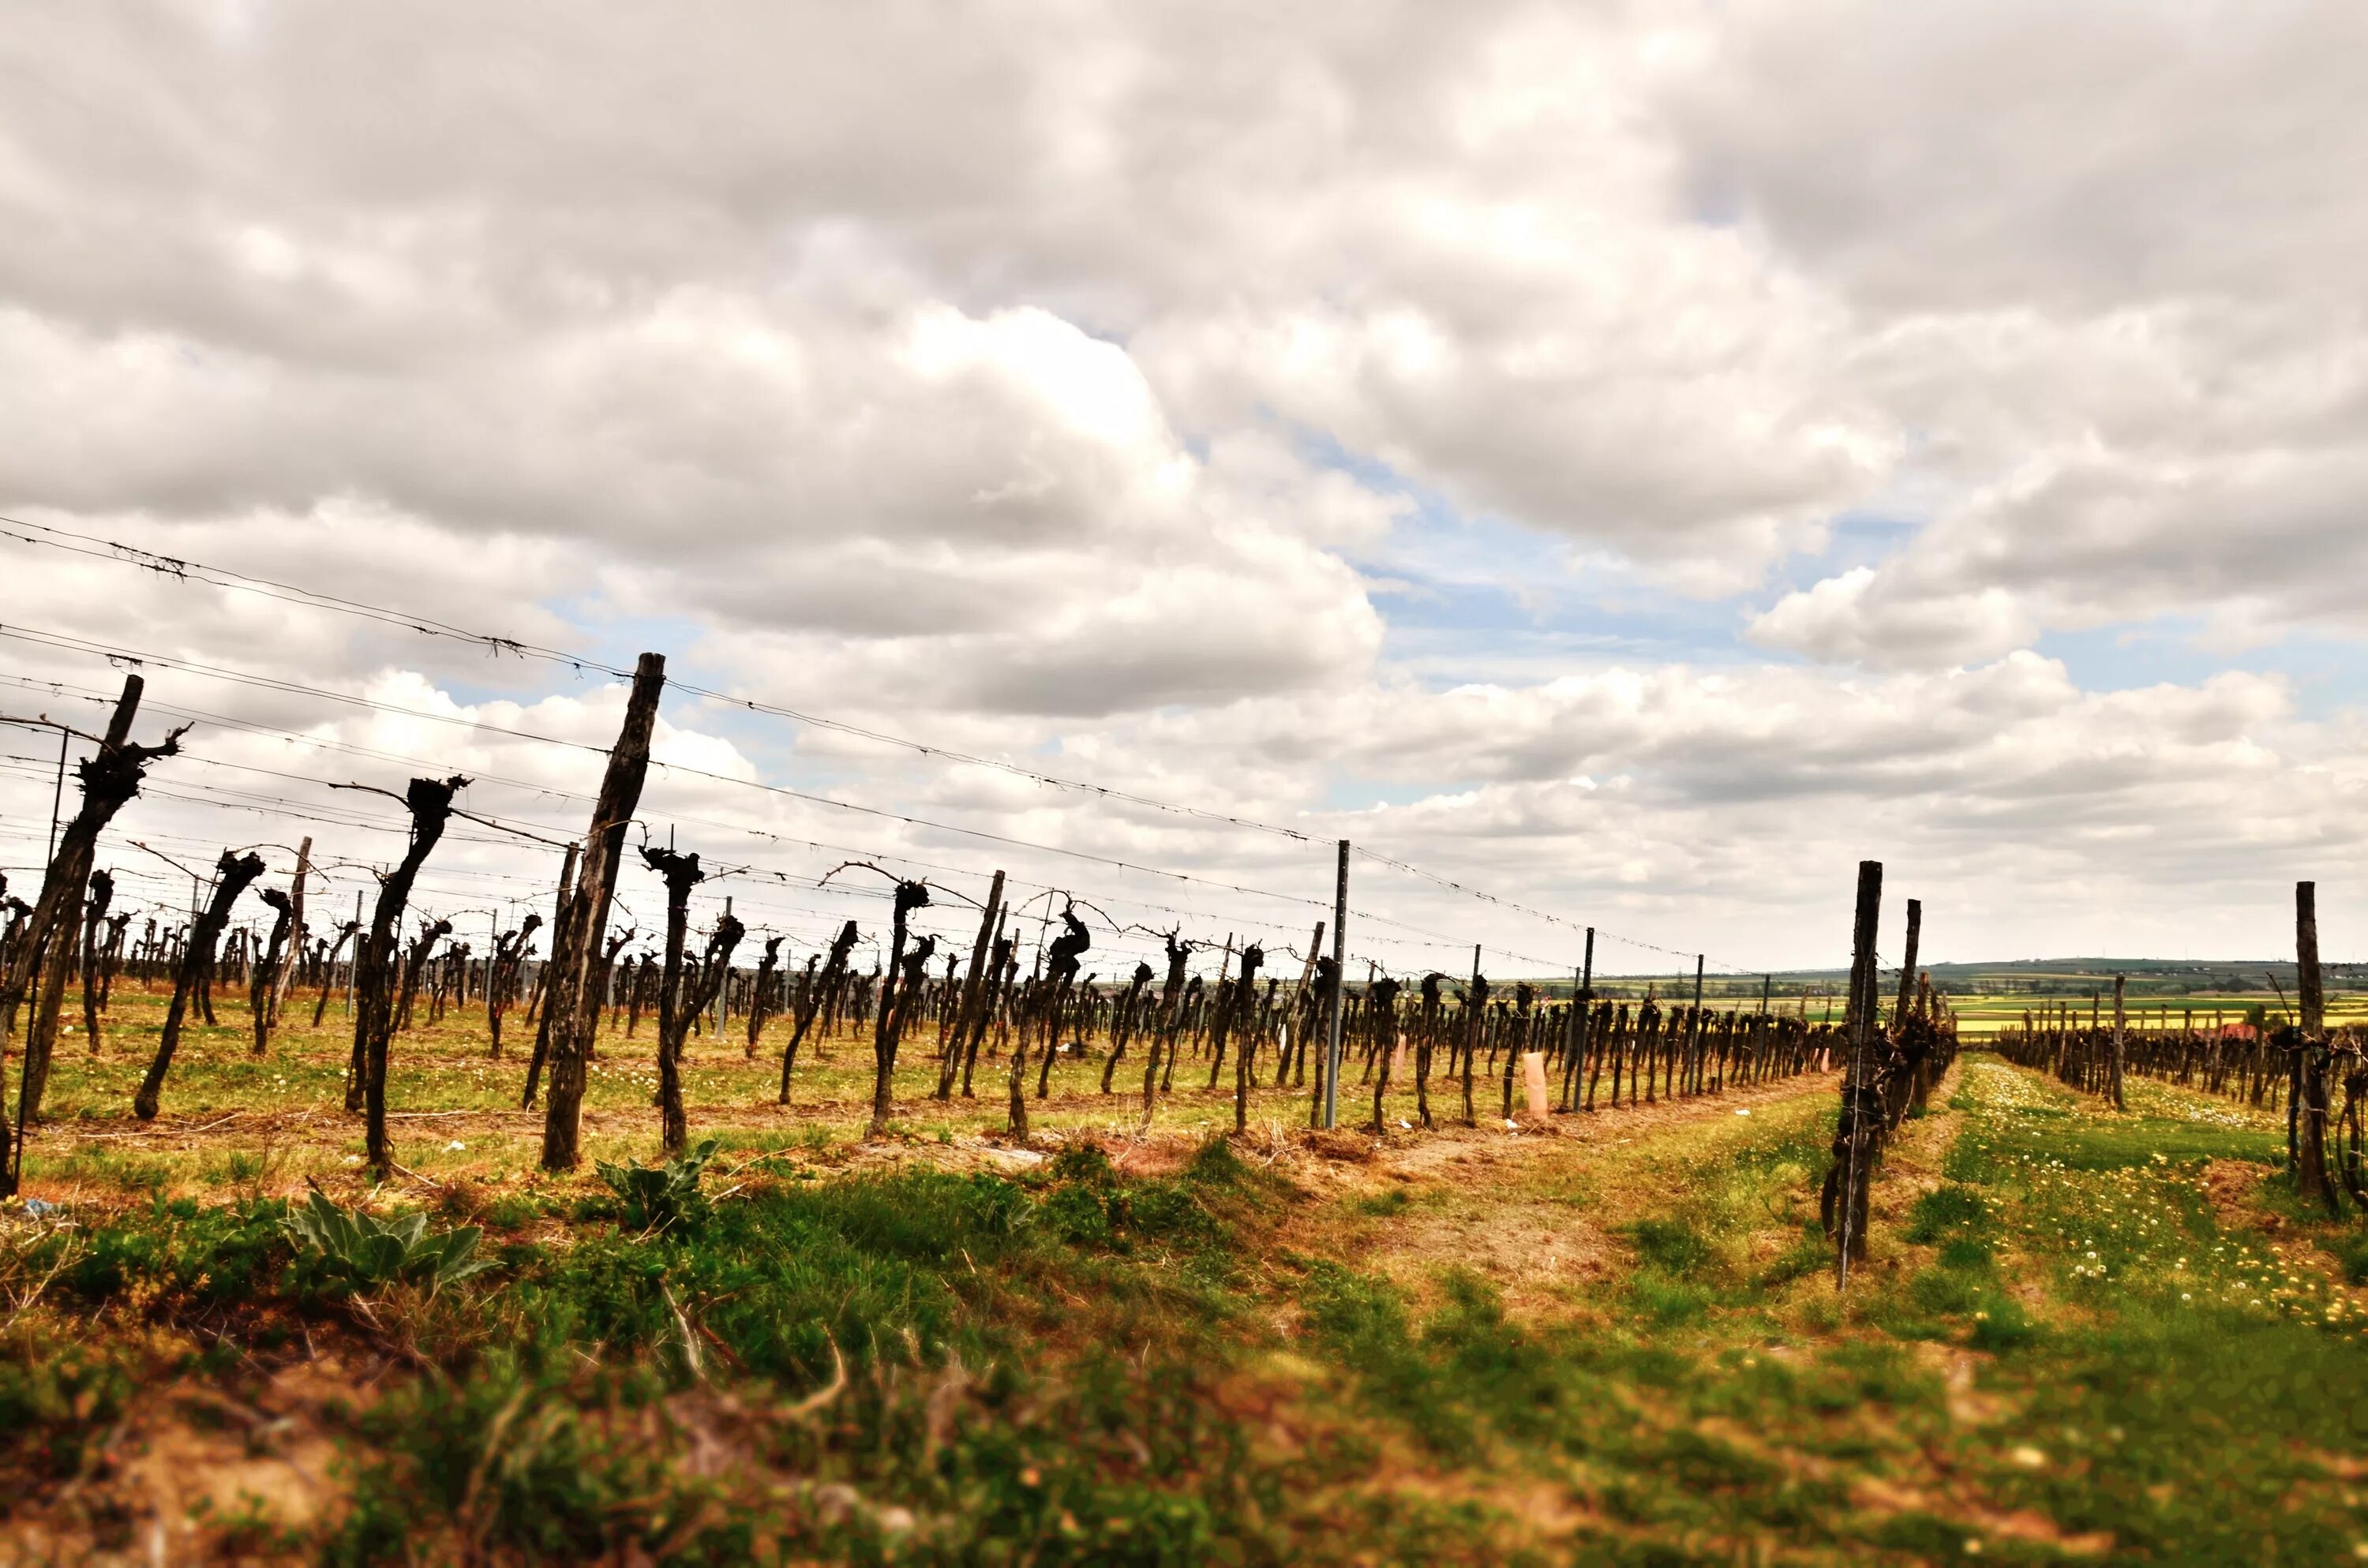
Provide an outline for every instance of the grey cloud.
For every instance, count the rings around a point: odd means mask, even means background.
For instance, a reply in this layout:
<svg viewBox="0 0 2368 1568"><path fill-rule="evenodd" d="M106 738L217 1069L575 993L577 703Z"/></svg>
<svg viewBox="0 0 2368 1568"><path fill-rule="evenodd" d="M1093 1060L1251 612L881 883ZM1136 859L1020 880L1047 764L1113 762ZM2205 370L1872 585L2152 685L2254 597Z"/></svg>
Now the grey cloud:
<svg viewBox="0 0 2368 1568"><path fill-rule="evenodd" d="M2360 735L2295 719L2280 687L2250 676L2099 697L2021 649L2052 630L2170 612L2233 644L2298 621L2357 631L2368 352L2357 295L2360 14L2346 7L1679 6L1649 10L1402 4L1349 8L1012 8L985 19L906 6L669 9L83 6L28 15L0 41L0 504L561 644L603 617L697 628L696 659L745 689L993 753L1038 751L1111 781L1383 840L1531 899L1706 942L1828 956L1858 853L1961 890L1963 932L2069 931L2115 899L2170 932L2148 891L2177 876L2210 890L2209 935L2244 931L2247 878L2368 868L2323 825L2358 809ZM1749 634L1814 667L1573 669L1563 682L1430 693L1387 662L1381 618L1339 552L1383 538L1406 504L1294 451L1301 438L1691 591L1742 592L1855 506L1918 526L1891 556L1767 599ZM309 615L247 615L92 567L11 582L81 629L323 678L536 694L508 670ZM1326 867L810 737L783 750L787 772L1106 850L1328 887ZM829 813L669 778L656 805L825 837ZM1325 802L1350 777L1417 800L1346 819ZM855 842L956 857L960 836L875 824ZM1408 918L1466 918L1425 892L1372 891ZM526 770L529 758L472 742L434 754ZM728 770L754 767L712 735L680 740ZM541 712L597 736L606 710Z"/></svg>

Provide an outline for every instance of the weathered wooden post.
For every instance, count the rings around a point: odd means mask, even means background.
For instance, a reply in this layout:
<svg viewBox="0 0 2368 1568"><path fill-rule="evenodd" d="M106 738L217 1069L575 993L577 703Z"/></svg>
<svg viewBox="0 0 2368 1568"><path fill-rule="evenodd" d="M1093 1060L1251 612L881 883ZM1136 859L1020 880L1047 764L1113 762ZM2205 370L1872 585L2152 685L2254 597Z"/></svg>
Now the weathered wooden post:
<svg viewBox="0 0 2368 1568"><path fill-rule="evenodd" d="M306 895L310 869L310 855L313 840L309 835L302 838L299 846L297 865L289 892L294 941L301 947L306 930L305 915ZM291 960L279 975L270 998L270 1015L272 1027L276 1028L279 1012L297 977L298 965Z"/></svg>
<svg viewBox="0 0 2368 1568"><path fill-rule="evenodd" d="M1345 838L1338 840L1332 944L1333 972L1327 1005L1326 1034L1322 1096L1322 1126L1328 1131L1337 1125L1338 1093L1342 1021L1345 1009L1345 939L1350 841Z"/></svg>
<svg viewBox="0 0 2368 1568"><path fill-rule="evenodd" d="M2333 1211L2340 1207L2326 1158L2326 1128L2328 1108L2328 1077L2329 1056L2325 1027L2323 982L2318 949L2314 881L2296 883L2298 985L2301 1029L2297 1046L2301 1066L2300 1093L2301 1110L2295 1174L2297 1188L2305 1197L2322 1199Z"/></svg>
<svg viewBox="0 0 2368 1568"><path fill-rule="evenodd" d="M1907 1017L1910 1011L1917 981L1920 938L1921 903L1917 898L1907 900L1907 926L1899 986L1894 1012L1894 1021Z"/></svg>
<svg viewBox="0 0 2368 1568"><path fill-rule="evenodd" d="M581 1106L599 999L587 984L605 930L627 829L638 804L649 764L650 744L664 682L664 657L644 652L638 661L619 739L612 749L586 835L574 893L553 930L546 1016L555 1013L549 1037L550 1091L547 1099L541 1165L553 1171L575 1168L579 1160Z"/></svg>
<svg viewBox="0 0 2368 1568"><path fill-rule="evenodd" d="M2123 1085L2126 1051L2125 975L2116 974L2110 1085L2116 1110L2126 1110Z"/></svg>
<svg viewBox="0 0 2368 1568"><path fill-rule="evenodd" d="M1690 1015L1686 1051L1694 1074L1693 1088L1696 1093L1701 1092L1702 1018L1705 957L1698 953L1694 977L1692 1003Z"/></svg>
<svg viewBox="0 0 2368 1568"><path fill-rule="evenodd" d="M0 982L0 1067L5 1067L6 1044L19 1007L31 1000L18 1100L20 1123L38 1119L63 997L63 973L68 963L100 832L140 789L148 762L176 754L185 725L169 733L158 747L143 747L128 739L145 685L139 675L128 676L97 750L76 767L83 800L72 821L54 835L38 901L23 909L14 924L11 959ZM21 1139L13 1147L4 1116L0 1116L0 1197L15 1194L22 1158Z"/></svg>
<svg viewBox="0 0 2368 1568"><path fill-rule="evenodd" d="M1481 971L1482 947L1475 943L1472 973L1465 999L1467 1023L1461 1044L1462 1059L1461 1084L1464 1126L1477 1126L1474 1097L1474 1062L1486 1028L1487 983Z"/></svg>
<svg viewBox="0 0 2368 1568"><path fill-rule="evenodd" d="M1592 1008L1591 971L1596 931L1591 926L1587 928L1584 956L1577 991L1574 994L1572 1025L1575 1030L1566 1047L1565 1079L1564 1093L1565 1109L1576 1111L1580 1108L1580 1085L1585 1077L1585 1064L1591 1047Z"/></svg>
<svg viewBox="0 0 2368 1568"><path fill-rule="evenodd" d="M1851 1258L1864 1256L1866 1200L1876 1130L1881 1120L1873 1085L1872 1046L1875 1033L1875 958L1882 890L1882 864L1867 859L1859 864L1850 1002L1845 1020L1849 1052L1841 1089L1841 1108L1821 1207L1827 1232L1838 1239L1837 1289L1846 1289Z"/></svg>

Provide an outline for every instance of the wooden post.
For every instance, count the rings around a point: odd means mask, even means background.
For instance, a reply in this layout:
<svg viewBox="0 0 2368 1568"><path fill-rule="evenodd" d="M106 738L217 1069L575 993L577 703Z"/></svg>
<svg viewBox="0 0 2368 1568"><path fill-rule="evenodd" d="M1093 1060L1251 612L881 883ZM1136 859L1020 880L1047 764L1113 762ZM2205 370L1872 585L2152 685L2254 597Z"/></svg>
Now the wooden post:
<svg viewBox="0 0 2368 1568"><path fill-rule="evenodd" d="M1586 1062L1591 1043L1591 973L1596 928L1587 927L1584 958L1577 990L1574 996L1572 1028L1565 1071L1565 1101L1566 1109L1578 1110Z"/></svg>
<svg viewBox="0 0 2368 1568"><path fill-rule="evenodd" d="M2328 1108L2328 1051L2325 1028L2323 980L2318 949L2314 881L2296 883L2298 991L2301 1028L2296 1045L2300 1068L2300 1110L2295 1170L2297 1189L2305 1197L2320 1198L2335 1211L2340 1206L2326 1158L2326 1125Z"/></svg>
<svg viewBox="0 0 2368 1568"><path fill-rule="evenodd" d="M1907 1017L1914 998L1920 939L1921 905L1919 900L1910 898L1907 903L1907 926L1899 987L1894 1012L1895 1020Z"/></svg>
<svg viewBox="0 0 2368 1568"><path fill-rule="evenodd" d="M140 676L127 676L100 747L81 767L82 804L56 838L33 909L15 924L15 960L0 979L0 1067L5 1067L6 1049L19 1006L31 1001L19 1097L20 1118L37 1119L57 1008L31 992L45 956L60 976L71 955L99 833L137 792L150 761L177 753L180 730L173 731L158 747L145 747L130 743L130 732L145 685ZM16 1193L22 1160L21 1138L13 1142L0 1114L0 1197ZM50 1021L46 1032L41 1020L45 1010ZM22 1090L32 1088L29 1103Z"/></svg>
<svg viewBox="0 0 2368 1568"><path fill-rule="evenodd" d="M1698 953L1689 1030L1687 1051L1691 1071L1698 1074L1703 1070L1698 1060L1701 1047L1704 956ZM1694 1081L1695 1092L1701 1092L1702 1078L1698 1075Z"/></svg>
<svg viewBox="0 0 2368 1568"><path fill-rule="evenodd" d="M71 734L61 728L60 756L53 788L52 810L45 855L45 863L54 858L62 811L63 789L66 769Z"/></svg>
<svg viewBox="0 0 2368 1568"><path fill-rule="evenodd" d="M1474 1059L1486 1028L1485 983L1481 972L1482 947L1475 942L1467 1003L1472 1014L1471 1024L1462 1043L1463 1052L1461 1083L1464 1126L1476 1126L1474 1095Z"/></svg>
<svg viewBox="0 0 2368 1568"><path fill-rule="evenodd" d="M1340 1051L1345 997L1345 939L1350 841L1343 837L1338 844L1335 910L1332 934L1334 970L1326 1028L1322 1126L1328 1131L1336 1126Z"/></svg>
<svg viewBox="0 0 2368 1568"><path fill-rule="evenodd" d="M299 965L295 959L302 954L305 929L304 914L312 837L308 834L300 842L297 865L290 892L290 916L294 954L283 964L274 984L270 1006L274 1023L286 996L294 983Z"/></svg>
<svg viewBox="0 0 2368 1568"><path fill-rule="evenodd" d="M598 999L586 984L605 931L627 829L637 807L649 765L650 745L664 681L665 660L659 653L643 653L638 662L620 736L609 759L587 832L575 893L552 935L552 983L545 1014L557 1013L550 1035L550 1080L541 1164L548 1170L573 1169L579 1162L581 1107Z"/></svg>
<svg viewBox="0 0 2368 1568"><path fill-rule="evenodd" d="M2115 1004L2113 1018L2112 1054L2111 1068L2111 1089L2116 1110L2126 1110L2123 1088L2126 1046L2125 975L2115 974Z"/></svg>
<svg viewBox="0 0 2368 1568"><path fill-rule="evenodd" d="M1853 961L1845 1022L1850 1054L1845 1065L1840 1112L1822 1206L1827 1228L1838 1240L1837 1289L1846 1289L1852 1256L1863 1256L1866 1197L1877 1117L1871 1083L1876 1002L1876 949L1882 892L1882 864L1865 859L1859 868L1853 935Z"/></svg>

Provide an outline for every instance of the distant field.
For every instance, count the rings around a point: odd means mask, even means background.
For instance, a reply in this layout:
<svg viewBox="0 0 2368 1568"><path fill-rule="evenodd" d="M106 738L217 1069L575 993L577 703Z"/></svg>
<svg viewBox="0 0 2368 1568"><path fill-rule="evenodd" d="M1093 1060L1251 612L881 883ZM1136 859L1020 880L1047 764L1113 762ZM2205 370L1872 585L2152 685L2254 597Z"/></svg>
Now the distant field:
<svg viewBox="0 0 2368 1568"><path fill-rule="evenodd" d="M2215 1014L2225 1022L2241 1022L2250 1007L2266 1006L2271 1015L2281 1011L2277 995L2253 993L2130 999L2125 1009L2132 1028L2183 1028L2191 1012L2197 1028L2209 1027ZM2073 1006L2085 1019L2089 1006L2086 997L2036 996L2020 991L2012 994L1951 994L1947 1001L1958 1018L1960 1037L1969 1041L1991 1040L2004 1028L2020 1027L2026 1011L2038 1015L2056 1006ZM2326 1006L2330 1024L2368 1024L2368 992L2329 994ZM2100 1017L2110 1019L2112 1003L2110 981L2097 991Z"/></svg>

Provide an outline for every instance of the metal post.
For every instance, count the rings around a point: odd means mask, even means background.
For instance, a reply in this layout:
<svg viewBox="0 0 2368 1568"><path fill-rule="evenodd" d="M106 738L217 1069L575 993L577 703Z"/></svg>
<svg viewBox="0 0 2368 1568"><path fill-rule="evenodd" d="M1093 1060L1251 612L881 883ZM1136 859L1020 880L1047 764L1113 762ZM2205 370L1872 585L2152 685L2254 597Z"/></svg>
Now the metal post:
<svg viewBox="0 0 2368 1568"><path fill-rule="evenodd" d="M1323 1127L1329 1131L1336 1126L1345 994L1345 937L1350 841L1345 838L1338 840L1333 936L1334 975L1327 1028Z"/></svg>

